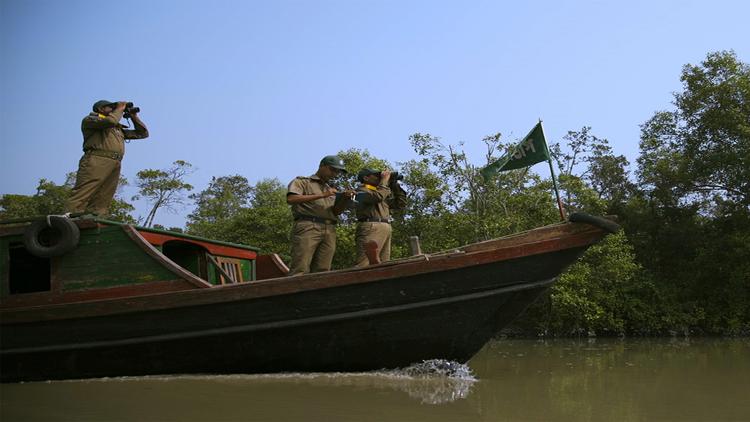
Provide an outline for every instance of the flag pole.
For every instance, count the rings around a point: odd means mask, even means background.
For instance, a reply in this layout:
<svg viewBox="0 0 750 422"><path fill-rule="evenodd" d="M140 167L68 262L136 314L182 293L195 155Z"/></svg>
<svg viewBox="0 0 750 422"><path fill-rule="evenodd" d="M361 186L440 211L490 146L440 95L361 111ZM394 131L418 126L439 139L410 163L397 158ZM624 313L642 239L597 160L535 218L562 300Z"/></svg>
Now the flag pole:
<svg viewBox="0 0 750 422"><path fill-rule="evenodd" d="M545 147L547 151L548 162L550 170L557 202L560 215L561 221L565 221L566 219L559 193L559 192L555 176L551 159L551 155L547 146L547 142L545 142ZM543 136L545 140L548 138L544 135L544 131L541 119L539 119L539 123Z"/></svg>

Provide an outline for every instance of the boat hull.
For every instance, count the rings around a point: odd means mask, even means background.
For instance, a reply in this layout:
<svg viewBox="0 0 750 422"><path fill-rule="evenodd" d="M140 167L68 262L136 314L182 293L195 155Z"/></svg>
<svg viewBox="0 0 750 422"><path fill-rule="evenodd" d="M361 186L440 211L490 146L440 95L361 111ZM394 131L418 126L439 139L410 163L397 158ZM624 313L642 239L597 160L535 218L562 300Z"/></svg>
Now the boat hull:
<svg viewBox="0 0 750 422"><path fill-rule="evenodd" d="M257 289L272 288L249 284L229 289L168 293L142 298L130 298L126 310L83 317L74 305L66 305L73 318L21 319L3 324L0 340L3 348L0 363L3 382L132 375L207 373L260 373L302 371L357 371L402 367L427 359L438 358L466 362L494 335L517 316L554 282L554 278L586 250L585 245L518 258L467 265L455 269L398 276L360 283L354 281L366 273L354 271L338 275L353 279L337 286L296 291L285 294L257 294Z"/></svg>

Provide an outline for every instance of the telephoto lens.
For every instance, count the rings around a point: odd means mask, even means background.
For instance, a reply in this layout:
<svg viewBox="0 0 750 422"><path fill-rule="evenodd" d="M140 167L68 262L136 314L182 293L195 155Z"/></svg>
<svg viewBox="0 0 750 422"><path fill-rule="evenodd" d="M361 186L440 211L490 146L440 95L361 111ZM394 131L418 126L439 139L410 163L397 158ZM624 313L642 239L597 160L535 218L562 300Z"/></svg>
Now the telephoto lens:
<svg viewBox="0 0 750 422"><path fill-rule="evenodd" d="M404 179L403 175L398 173L399 172L391 172L391 174L390 179L400 181Z"/></svg>

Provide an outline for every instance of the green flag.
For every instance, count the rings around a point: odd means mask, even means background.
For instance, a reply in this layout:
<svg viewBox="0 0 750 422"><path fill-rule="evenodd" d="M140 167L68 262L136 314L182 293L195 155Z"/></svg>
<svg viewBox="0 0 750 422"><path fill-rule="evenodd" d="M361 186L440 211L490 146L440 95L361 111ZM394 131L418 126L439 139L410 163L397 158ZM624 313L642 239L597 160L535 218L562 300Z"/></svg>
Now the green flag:
<svg viewBox="0 0 750 422"><path fill-rule="evenodd" d="M548 151L541 122L541 120L519 144L509 150L505 156L483 168L480 172L484 178L488 178L499 172L527 167L532 165L549 159Z"/></svg>

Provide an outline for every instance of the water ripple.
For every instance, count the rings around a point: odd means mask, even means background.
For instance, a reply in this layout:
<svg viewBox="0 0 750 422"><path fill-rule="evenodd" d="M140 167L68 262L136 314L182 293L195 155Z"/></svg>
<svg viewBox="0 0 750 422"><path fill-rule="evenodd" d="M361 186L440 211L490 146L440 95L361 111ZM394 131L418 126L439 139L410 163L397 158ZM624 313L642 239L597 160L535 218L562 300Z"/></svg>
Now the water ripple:
<svg viewBox="0 0 750 422"><path fill-rule="evenodd" d="M470 394L473 384L477 381L468 365L441 359L433 359L416 363L404 368L394 369L385 369L367 372L296 373L248 374L215 375L211 374L171 375L162 375L131 377L116 377L81 380L59 381L55 382L169 382L202 381L214 383L275 383L309 384L317 386L352 387L384 388L403 392L425 404L442 404L465 398Z"/></svg>

